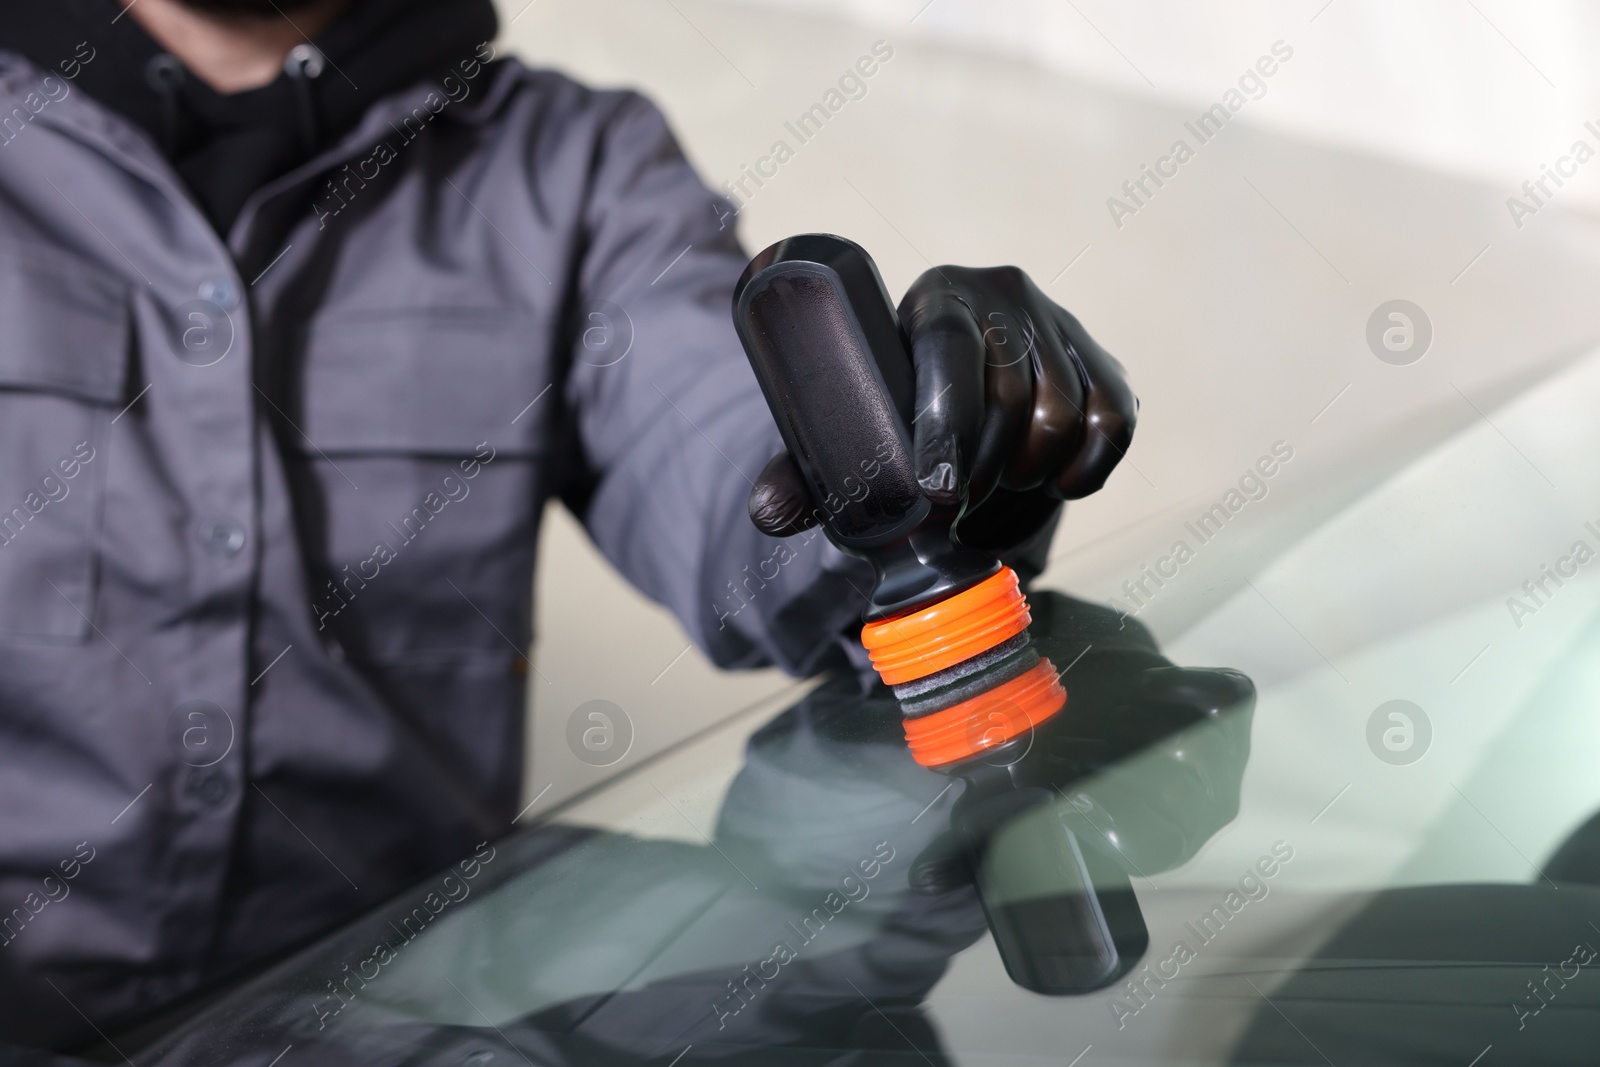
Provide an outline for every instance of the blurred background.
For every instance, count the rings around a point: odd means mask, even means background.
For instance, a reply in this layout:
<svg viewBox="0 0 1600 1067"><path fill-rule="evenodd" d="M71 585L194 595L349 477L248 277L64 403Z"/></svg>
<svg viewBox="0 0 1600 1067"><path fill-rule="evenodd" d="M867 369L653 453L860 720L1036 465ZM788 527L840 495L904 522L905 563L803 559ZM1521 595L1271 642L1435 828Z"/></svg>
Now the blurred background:
<svg viewBox="0 0 1600 1067"><path fill-rule="evenodd" d="M1430 630L1442 691L1475 650L1505 639L1504 597L1580 530L1589 475L1559 476L1560 431L1587 421L1587 393L1561 378L1600 337L1600 160L1598 9L1573 2L1322 0L1198 4L1145 0L503 0L501 49L599 86L636 86L663 108L708 186L737 182L782 139L795 153L758 186L746 178L738 228L749 251L797 231L836 231L865 245L896 295L933 263L1018 264L1127 365L1143 404L1135 445L1104 491L1069 508L1043 582L1087 599L1128 605L1125 588L1275 445L1293 451L1244 516L1138 612L1178 661L1241 666L1262 685L1311 686L1294 703L1322 714L1331 734L1298 717L1280 737L1285 746L1347 745L1369 760L1359 732L1371 708L1401 693L1362 683L1354 658L1408 625L1487 604L1482 619L1446 640ZM542 542L526 794L535 815L748 707L792 693L794 682L770 671L727 675L709 667L668 615L626 588L557 506ZM572 711L595 699L613 702L633 722L632 750L606 769L579 762L565 741ZM1407 476L1454 441L1449 477L1486 489L1479 511L1453 505L1407 513ZM803 145L788 128L869 54L877 68ZM1376 312L1398 299L1421 311L1407 350L1382 354L1368 336ZM1329 536L1333 516L1376 507L1384 519ZM1295 759L1272 785L1275 802L1292 797L1305 772ZM1345 778L1307 784L1311 811ZM1447 565L1461 580L1417 582L1415 573ZM1493 742L1492 715L1459 753ZM1535 527L1495 523L1509 513L1544 517ZM1258 750L1272 747L1271 719L1258 720ZM1193 157L1161 163L1182 139ZM1323 550L1307 553L1306 540L1321 525ZM1196 125L1217 104L1227 122Z"/></svg>

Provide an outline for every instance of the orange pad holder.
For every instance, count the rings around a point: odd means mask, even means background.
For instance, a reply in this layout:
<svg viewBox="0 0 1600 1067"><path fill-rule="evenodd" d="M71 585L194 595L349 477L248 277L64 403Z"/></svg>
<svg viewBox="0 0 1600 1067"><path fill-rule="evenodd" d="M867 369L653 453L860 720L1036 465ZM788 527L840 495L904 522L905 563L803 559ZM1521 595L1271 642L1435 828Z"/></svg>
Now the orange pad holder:
<svg viewBox="0 0 1600 1067"><path fill-rule="evenodd" d="M1032 619L1014 571L1004 565L995 575L930 606L864 625L860 637L884 683L893 686L923 678L981 654L1024 631Z"/></svg>
<svg viewBox="0 0 1600 1067"><path fill-rule="evenodd" d="M1051 661L1044 659L1027 672L995 688L931 715L904 720L905 735L915 761L926 767L937 767L959 762L1018 737L1053 716L1064 707L1068 696Z"/></svg>

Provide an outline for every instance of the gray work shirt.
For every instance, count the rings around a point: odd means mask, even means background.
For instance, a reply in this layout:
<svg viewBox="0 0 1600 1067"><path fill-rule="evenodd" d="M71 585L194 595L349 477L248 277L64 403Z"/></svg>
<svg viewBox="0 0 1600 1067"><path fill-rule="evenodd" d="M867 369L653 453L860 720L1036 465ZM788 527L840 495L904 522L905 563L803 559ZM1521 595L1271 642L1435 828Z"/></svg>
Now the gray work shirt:
<svg viewBox="0 0 1600 1067"><path fill-rule="evenodd" d="M816 537L776 542L745 518L749 483L781 443L730 325L729 294L744 263L727 205L698 181L657 110L635 93L601 92L509 62L482 67L449 90L425 84L380 102L338 146L255 193L223 241L146 135L57 77L0 52L0 1039L58 1043L127 1021L239 964L298 942L508 830L518 805L534 547L542 507L554 496L568 502L609 560L644 592L672 609L702 650L720 665L811 669L858 617L869 574Z"/></svg>

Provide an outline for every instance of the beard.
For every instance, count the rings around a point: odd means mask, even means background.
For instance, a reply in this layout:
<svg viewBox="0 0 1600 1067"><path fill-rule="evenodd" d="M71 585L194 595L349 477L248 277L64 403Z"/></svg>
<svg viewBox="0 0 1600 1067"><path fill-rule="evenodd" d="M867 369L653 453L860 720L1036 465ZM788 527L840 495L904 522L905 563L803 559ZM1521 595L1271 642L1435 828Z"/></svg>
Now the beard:
<svg viewBox="0 0 1600 1067"><path fill-rule="evenodd" d="M185 8L209 14L234 15L263 17L290 13L317 5L324 0L178 0Z"/></svg>

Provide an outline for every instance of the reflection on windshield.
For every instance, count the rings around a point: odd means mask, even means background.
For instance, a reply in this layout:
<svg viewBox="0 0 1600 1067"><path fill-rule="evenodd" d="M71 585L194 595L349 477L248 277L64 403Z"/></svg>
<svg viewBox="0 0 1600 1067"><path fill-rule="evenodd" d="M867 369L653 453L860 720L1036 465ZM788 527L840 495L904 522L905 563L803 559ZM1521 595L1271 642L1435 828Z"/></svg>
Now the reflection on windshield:
<svg viewBox="0 0 1600 1067"><path fill-rule="evenodd" d="M556 824L535 827L489 845L365 919L248 985L140 1057L140 1063L262 1063L292 1045L296 1063L541 1064L943 1062L938 1034L921 1007L952 957L992 930L1009 974L1021 987L1049 994L1083 993L1116 983L1145 956L1148 938L1131 881L1181 864L1236 814L1248 746L1254 688L1236 671L1175 668L1138 624L1107 609L1049 593L1034 597L1034 639L1063 670L1069 705L1017 751L949 778L915 764L906 750L899 708L886 688L863 691L856 677L833 677L753 734L709 837L700 845Z"/></svg>
<svg viewBox="0 0 1600 1067"><path fill-rule="evenodd" d="M1037 598L1035 637L1048 660L1070 664L1068 708L1038 727L1021 748L959 765L965 787L951 814L952 834L928 850L946 879L966 877L977 891L1010 979L1036 994L1065 995L1092 992L1121 978L1144 956L1150 940L1130 878L1170 869L1191 857L1202 843L1237 814L1255 692L1248 679L1233 670L1175 668L1161 657L1146 633L1127 619L1054 594Z"/></svg>

